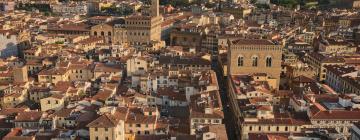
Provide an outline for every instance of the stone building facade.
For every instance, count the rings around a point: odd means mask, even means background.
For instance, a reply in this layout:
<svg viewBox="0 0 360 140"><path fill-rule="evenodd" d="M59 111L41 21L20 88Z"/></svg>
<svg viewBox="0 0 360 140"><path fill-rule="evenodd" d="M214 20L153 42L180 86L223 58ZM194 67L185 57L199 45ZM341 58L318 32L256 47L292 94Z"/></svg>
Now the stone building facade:
<svg viewBox="0 0 360 140"><path fill-rule="evenodd" d="M123 19L116 19L116 20L94 26L91 29L91 36L104 36L106 43L112 43L116 44L125 43L133 45L148 44L154 41L161 41L161 25L163 18L159 13L159 0L152 0L151 11L150 16L144 15L132 15Z"/></svg>
<svg viewBox="0 0 360 140"><path fill-rule="evenodd" d="M228 55L229 65L228 73L231 75L238 74L247 74L262 73L266 73L272 78L277 79L277 86L279 85L281 69L282 45L276 45L268 40L252 39L238 39L240 40L229 41L229 51ZM272 88L276 89L279 87L274 87Z"/></svg>

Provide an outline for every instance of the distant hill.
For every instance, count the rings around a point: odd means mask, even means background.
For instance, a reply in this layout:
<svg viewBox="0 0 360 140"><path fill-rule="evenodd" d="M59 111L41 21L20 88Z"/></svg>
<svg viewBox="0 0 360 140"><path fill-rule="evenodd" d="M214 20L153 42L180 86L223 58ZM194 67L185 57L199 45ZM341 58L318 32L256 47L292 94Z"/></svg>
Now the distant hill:
<svg viewBox="0 0 360 140"><path fill-rule="evenodd" d="M354 0L271 0L271 3L288 7L294 7L299 4L306 7L310 8L311 7L318 7L322 9L333 8L342 8L340 9L347 8L352 8L352 5Z"/></svg>
<svg viewBox="0 0 360 140"><path fill-rule="evenodd" d="M352 5L354 0L318 0L319 7L322 8L342 8L340 9L345 8L352 8Z"/></svg>

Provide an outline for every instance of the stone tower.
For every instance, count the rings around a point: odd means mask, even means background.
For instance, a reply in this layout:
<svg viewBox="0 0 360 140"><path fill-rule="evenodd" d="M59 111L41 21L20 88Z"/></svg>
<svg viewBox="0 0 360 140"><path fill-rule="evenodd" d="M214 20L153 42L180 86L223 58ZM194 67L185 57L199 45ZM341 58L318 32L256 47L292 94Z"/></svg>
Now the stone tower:
<svg viewBox="0 0 360 140"><path fill-rule="evenodd" d="M159 15L159 0L151 0L151 9L150 7L151 11L151 16L154 17L158 17Z"/></svg>

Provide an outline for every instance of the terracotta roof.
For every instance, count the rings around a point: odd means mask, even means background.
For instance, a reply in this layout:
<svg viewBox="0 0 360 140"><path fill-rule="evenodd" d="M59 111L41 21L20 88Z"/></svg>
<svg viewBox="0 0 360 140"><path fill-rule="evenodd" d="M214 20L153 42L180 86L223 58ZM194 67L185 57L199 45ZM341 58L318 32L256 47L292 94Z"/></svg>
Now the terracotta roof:
<svg viewBox="0 0 360 140"><path fill-rule="evenodd" d="M22 136L23 132L22 134L22 129L20 128L15 128L11 130L3 139L4 140L32 140L36 138L33 136Z"/></svg>
<svg viewBox="0 0 360 140"><path fill-rule="evenodd" d="M94 96L91 98L94 100L106 101L111 95L112 93L112 91L110 90L103 89L105 90L100 91Z"/></svg>
<svg viewBox="0 0 360 140"><path fill-rule="evenodd" d="M50 97L58 99L63 99L64 97L64 95L60 94L52 94Z"/></svg>
<svg viewBox="0 0 360 140"><path fill-rule="evenodd" d="M266 105L261 105L257 107L257 110L261 110L268 111L272 110L272 106Z"/></svg>
<svg viewBox="0 0 360 140"><path fill-rule="evenodd" d="M274 43L269 40L259 39L240 39L232 41L232 44L239 45L274 45Z"/></svg>
<svg viewBox="0 0 360 140"><path fill-rule="evenodd" d="M105 115L102 115L87 125L88 127L99 128L105 128L116 127L116 126L118 122L118 121L113 115L107 114L103 114Z"/></svg>
<svg viewBox="0 0 360 140"><path fill-rule="evenodd" d="M43 70L38 73L38 75L63 75L67 72L66 68L50 68L52 69Z"/></svg>
<svg viewBox="0 0 360 140"><path fill-rule="evenodd" d="M68 117L71 113L73 109L71 108L62 108L62 109L54 113L55 116L60 117Z"/></svg>
<svg viewBox="0 0 360 140"><path fill-rule="evenodd" d="M314 83L315 81L315 80L302 75L299 76L294 78L293 80L294 82L305 83Z"/></svg>
<svg viewBox="0 0 360 140"><path fill-rule="evenodd" d="M311 116L310 117L311 119L328 120L359 120L360 116L360 111L358 110L327 110L323 108L322 109L319 105L315 105L310 107Z"/></svg>
<svg viewBox="0 0 360 140"><path fill-rule="evenodd" d="M327 71L331 72L339 76L341 76L341 75L357 71L356 67L350 66L346 66L330 65L326 65L324 66L327 70Z"/></svg>
<svg viewBox="0 0 360 140"><path fill-rule="evenodd" d="M171 88L160 88L157 90L157 94L155 94L159 97L167 96L169 99L174 100L182 101L186 101L186 95L182 93L176 92Z"/></svg>
<svg viewBox="0 0 360 140"><path fill-rule="evenodd" d="M52 26L48 27L48 30L63 31L90 31L89 25L83 24L63 24L65 25L56 26Z"/></svg>
<svg viewBox="0 0 360 140"><path fill-rule="evenodd" d="M15 122L32 122L36 121L35 122L39 121L42 115L42 112L34 111L31 111L27 112L20 112L17 116L16 115Z"/></svg>
<svg viewBox="0 0 360 140"><path fill-rule="evenodd" d="M95 68L94 69L95 72L121 72L122 69L120 65L112 65L100 64L96 64Z"/></svg>
<svg viewBox="0 0 360 140"><path fill-rule="evenodd" d="M141 108L135 107L131 107L129 111L129 114L126 120L126 123L132 123L136 124L134 123L147 124L155 124L156 120L156 116L148 116L144 115Z"/></svg>
<svg viewBox="0 0 360 140"><path fill-rule="evenodd" d="M23 112L27 109L23 108L5 108L0 111L0 115L7 115L16 114L22 112Z"/></svg>

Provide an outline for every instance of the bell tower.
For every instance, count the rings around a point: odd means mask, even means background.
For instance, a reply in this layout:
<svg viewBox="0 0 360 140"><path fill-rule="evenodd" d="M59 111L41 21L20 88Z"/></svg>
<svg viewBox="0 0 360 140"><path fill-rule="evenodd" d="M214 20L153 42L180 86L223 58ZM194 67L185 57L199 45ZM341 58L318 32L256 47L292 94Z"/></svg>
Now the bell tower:
<svg viewBox="0 0 360 140"><path fill-rule="evenodd" d="M159 0L151 0L151 9L150 7L151 11L151 15L152 17L156 17L159 16Z"/></svg>

